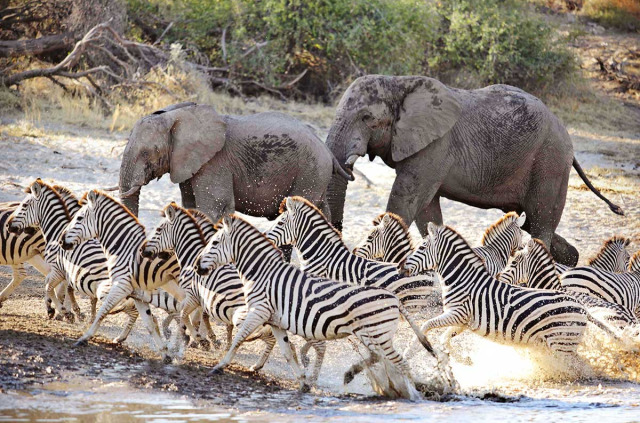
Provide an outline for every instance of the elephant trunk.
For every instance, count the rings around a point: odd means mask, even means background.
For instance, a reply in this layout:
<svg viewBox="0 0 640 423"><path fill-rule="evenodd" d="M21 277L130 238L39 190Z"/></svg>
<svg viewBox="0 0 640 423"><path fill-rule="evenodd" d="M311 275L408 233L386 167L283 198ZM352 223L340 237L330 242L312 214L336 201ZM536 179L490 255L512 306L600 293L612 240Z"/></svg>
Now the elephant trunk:
<svg viewBox="0 0 640 423"><path fill-rule="evenodd" d="M334 174L329 184L327 195L327 199L331 215L331 219L332 223L337 229L342 230L345 200L348 181L338 174ZM348 158L347 145L347 135L350 131L348 123L343 120L339 119L331 126L326 143L342 168L351 173L352 167L346 163Z"/></svg>
<svg viewBox="0 0 640 423"><path fill-rule="evenodd" d="M136 216L138 216L139 206L139 201L141 186L145 185L147 182L144 177L141 178L139 174L143 172L136 172L135 166L131 164L131 160L125 155L121 165L119 183L119 190L122 203ZM135 176L137 173L138 177Z"/></svg>
<svg viewBox="0 0 640 423"><path fill-rule="evenodd" d="M135 192L125 197L121 198L122 203L136 216L138 216L139 208L140 187ZM120 192L123 193L122 187Z"/></svg>

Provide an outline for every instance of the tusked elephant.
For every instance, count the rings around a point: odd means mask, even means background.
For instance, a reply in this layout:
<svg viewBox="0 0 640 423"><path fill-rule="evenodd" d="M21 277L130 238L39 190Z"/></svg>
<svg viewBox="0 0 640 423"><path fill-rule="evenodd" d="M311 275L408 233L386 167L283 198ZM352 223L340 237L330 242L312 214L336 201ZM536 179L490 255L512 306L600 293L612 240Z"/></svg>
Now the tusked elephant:
<svg viewBox="0 0 640 423"><path fill-rule="evenodd" d="M573 166L587 186L616 213L622 215L622 209L609 201L591 184L575 158L570 137L558 118L537 98L517 88L506 85L494 85L475 90L464 90L451 88L432 78L417 76L391 76L369 75L357 79L348 87L337 108L336 117L328 135L327 144L345 170L351 172L356 159L367 154L372 161L376 155L396 171L396 177L388 200L387 211L397 214L408 224L415 221L422 234L426 234L428 221L442 224L440 196L481 208L497 208L505 211L525 212L528 218L524 229L550 247L554 258L561 263L574 266L578 259L578 251L555 232L564 208L570 171ZM329 202L333 224L341 229L347 183L346 179L334 177L329 188Z"/></svg>
<svg viewBox="0 0 640 423"><path fill-rule="evenodd" d="M180 103L155 112L139 120L133 128L123 155L119 177L119 191L124 204L137 216L141 186L169 172L172 183L179 183L183 205L187 208L197 208L216 220L224 214L237 211L250 215L271 218L278 217L280 204L283 198L294 195L304 196L328 213L326 190L333 175L346 180L352 177L341 168L327 147L306 124L284 114L272 112L243 116L220 115L210 106L191 103Z"/></svg>

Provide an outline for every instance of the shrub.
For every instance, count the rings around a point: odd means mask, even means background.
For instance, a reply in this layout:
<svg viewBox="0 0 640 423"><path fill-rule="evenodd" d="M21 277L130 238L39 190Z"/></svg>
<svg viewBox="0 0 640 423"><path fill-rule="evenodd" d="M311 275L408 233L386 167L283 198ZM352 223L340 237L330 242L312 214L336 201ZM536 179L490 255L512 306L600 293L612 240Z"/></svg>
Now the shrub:
<svg viewBox="0 0 640 423"><path fill-rule="evenodd" d="M640 31L640 2L637 0L586 0L582 9L583 14L603 25L631 31Z"/></svg>

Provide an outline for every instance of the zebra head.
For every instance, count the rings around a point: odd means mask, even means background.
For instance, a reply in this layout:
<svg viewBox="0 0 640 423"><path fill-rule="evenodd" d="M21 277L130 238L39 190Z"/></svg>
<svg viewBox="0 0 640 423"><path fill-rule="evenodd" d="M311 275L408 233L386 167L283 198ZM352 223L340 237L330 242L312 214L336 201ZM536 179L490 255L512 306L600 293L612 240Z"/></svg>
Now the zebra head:
<svg viewBox="0 0 640 423"><path fill-rule="evenodd" d="M429 271L433 271L437 269L437 257L436 244L442 228L430 222L428 225L428 235L420 246L408 257L404 263L399 265L401 272L408 276L413 275L417 275Z"/></svg>
<svg viewBox="0 0 640 423"><path fill-rule="evenodd" d="M83 199L83 204L79 211L74 216L61 234L60 243L64 250L70 250L81 243L90 239L98 237L98 233L96 221L96 215L99 205L100 197L96 190L92 190L87 193Z"/></svg>
<svg viewBox="0 0 640 423"><path fill-rule="evenodd" d="M194 265L198 274L205 277L212 269L233 262L232 245L235 219L230 216L225 216L222 220L222 226L209 241L197 258Z"/></svg>
<svg viewBox="0 0 640 423"><path fill-rule="evenodd" d="M153 258L162 252L170 252L174 250L176 242L176 232L179 225L176 220L179 220L178 215L182 211L176 203L172 202L163 209L162 214L164 218L156 228L151 236L145 243L142 252L142 256L146 258Z"/></svg>
<svg viewBox="0 0 640 423"><path fill-rule="evenodd" d="M533 248L533 240L530 240L524 248L515 252L511 258L505 270L496 276L496 279L512 285L519 285L528 280L530 272L529 267L530 250Z"/></svg>
<svg viewBox="0 0 640 423"><path fill-rule="evenodd" d="M42 180L38 179L25 189L27 195L9 217L6 222L6 228L8 232L15 234L20 234L28 228L40 225L40 218L39 205L43 197L43 188L46 186Z"/></svg>
<svg viewBox="0 0 640 423"><path fill-rule="evenodd" d="M287 197L282 203L280 209L281 214L279 216L275 221L271 229L266 234L267 238L271 241L278 247L285 245L294 245L296 240L296 225L295 220L296 204L291 197Z"/></svg>
<svg viewBox="0 0 640 423"><path fill-rule="evenodd" d="M369 232L366 238L355 247L353 251L353 254L369 259L381 259L384 255L384 248L385 232L387 231L390 219L390 215L386 214L379 220L374 220L374 227Z"/></svg>

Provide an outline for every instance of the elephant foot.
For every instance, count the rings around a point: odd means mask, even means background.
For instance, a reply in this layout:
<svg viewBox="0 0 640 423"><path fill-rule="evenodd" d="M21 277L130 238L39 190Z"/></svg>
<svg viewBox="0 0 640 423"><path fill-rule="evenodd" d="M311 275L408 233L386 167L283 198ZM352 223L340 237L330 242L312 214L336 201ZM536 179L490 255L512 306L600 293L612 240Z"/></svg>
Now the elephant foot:
<svg viewBox="0 0 640 423"><path fill-rule="evenodd" d="M300 392L304 393L308 393L311 391L311 387L308 383L304 382L301 382L300 388Z"/></svg>
<svg viewBox="0 0 640 423"><path fill-rule="evenodd" d="M73 345L75 347L85 346L88 345L88 340L86 339L80 338L80 339L76 341Z"/></svg>
<svg viewBox="0 0 640 423"><path fill-rule="evenodd" d="M209 375L218 375L223 373L223 370L224 366L218 365L217 364L209 373Z"/></svg>
<svg viewBox="0 0 640 423"><path fill-rule="evenodd" d="M356 373L352 370L348 370L350 371L345 372L343 382L344 385L347 385L353 381Z"/></svg>

